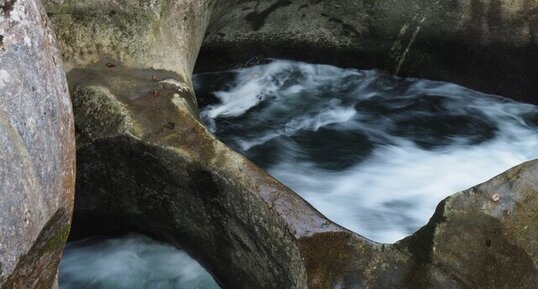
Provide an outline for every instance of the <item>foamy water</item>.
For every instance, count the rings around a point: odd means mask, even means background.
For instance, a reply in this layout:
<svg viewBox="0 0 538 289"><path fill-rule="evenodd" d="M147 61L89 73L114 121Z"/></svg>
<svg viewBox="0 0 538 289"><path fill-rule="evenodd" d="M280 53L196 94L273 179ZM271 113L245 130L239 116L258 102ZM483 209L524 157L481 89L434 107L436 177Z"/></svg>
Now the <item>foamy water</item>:
<svg viewBox="0 0 538 289"><path fill-rule="evenodd" d="M93 239L70 243L66 248L60 267L60 289L194 289L215 289L219 288L209 274L194 260L185 253L171 246L160 243L141 235L129 235L121 238Z"/></svg>
<svg viewBox="0 0 538 289"><path fill-rule="evenodd" d="M439 201L449 195L485 181L517 164L538 157L538 110L536 106L520 103L470 90L454 84L416 79L398 79L373 70L365 71L285 61L275 61L269 64L233 71L197 75L194 82L205 106L201 113L203 120L220 139L267 170L274 176L300 194L330 219L373 240L381 242L394 242L412 233L427 223Z"/></svg>
<svg viewBox="0 0 538 289"><path fill-rule="evenodd" d="M204 122L223 141L258 164L304 197L329 218L354 231L378 242L394 242L414 232L428 221L439 201L451 194L482 182L522 162L538 157L538 110L535 106L513 102L499 97L487 95L452 84L423 80L394 78L375 71L365 71L285 61L275 61L269 64L233 71L196 75L194 80ZM218 289L217 285L206 271L184 252L139 235L131 235L122 238L108 239L93 239L72 243L66 249L60 270L60 289Z"/></svg>

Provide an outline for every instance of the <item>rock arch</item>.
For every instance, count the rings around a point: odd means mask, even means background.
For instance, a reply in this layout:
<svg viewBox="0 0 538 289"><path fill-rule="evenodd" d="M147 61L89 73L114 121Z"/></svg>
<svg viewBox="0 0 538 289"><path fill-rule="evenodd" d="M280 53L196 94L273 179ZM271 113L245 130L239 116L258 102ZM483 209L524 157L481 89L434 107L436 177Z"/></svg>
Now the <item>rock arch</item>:
<svg viewBox="0 0 538 289"><path fill-rule="evenodd" d="M47 11L57 32L69 82L76 117L77 135L77 197L72 237L137 230L185 248L208 268L224 288L532 288L538 279L537 218L537 162L525 163L479 186L452 196L443 201L428 224L413 235L395 244L374 243L331 222L296 194L217 140L199 122L191 78L200 46L202 51L198 69L209 70L217 67L249 64L255 54L319 60L337 64L340 59L351 65L374 66L402 74L443 79L532 102L536 88L536 1L420 1L318 1L114 0L47 0ZM488 69L488 77L478 73L483 67ZM493 73L491 67L499 67L503 72Z"/></svg>

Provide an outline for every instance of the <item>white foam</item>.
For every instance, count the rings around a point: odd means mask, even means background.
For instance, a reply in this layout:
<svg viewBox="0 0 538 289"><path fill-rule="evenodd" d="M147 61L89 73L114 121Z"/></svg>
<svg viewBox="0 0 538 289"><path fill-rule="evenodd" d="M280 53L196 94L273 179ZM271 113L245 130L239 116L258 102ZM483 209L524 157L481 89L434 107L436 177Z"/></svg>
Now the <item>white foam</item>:
<svg viewBox="0 0 538 289"><path fill-rule="evenodd" d="M535 106L512 102L495 96L489 96L451 83L414 79L397 81L376 71L363 71L277 60L269 64L235 71L239 75L228 90L214 92L221 102L203 110L206 122L216 126L219 118L246 115L247 111L259 106L259 111L253 112L247 119L237 120L236 125L244 125L248 133L222 136L245 152L281 137L279 156L268 155L260 157L274 159L278 157L278 162L267 167L270 173L302 195L323 213L336 222L367 237L380 242L393 242L410 234L428 221L439 201L449 195L485 181L509 168L538 156L538 134L535 128L527 125L523 116L538 111ZM431 148L423 148L403 136L392 134L391 129L395 127L395 116L380 114L372 121L372 115L354 108L356 102L376 98L395 109L403 109L417 97L425 99L424 94L442 98L442 104L450 114L474 116L478 113L495 127L492 138L478 144L469 141L469 136L456 137L446 136L449 144ZM307 131L315 132L324 126L343 132L362 131L376 144L367 158L339 171L320 168L315 159L309 160L295 143L286 139ZM406 100L399 103L393 97ZM418 114L429 114L427 110ZM396 117L410 116L401 114Z"/></svg>
<svg viewBox="0 0 538 289"><path fill-rule="evenodd" d="M408 235L426 222L432 215L436 205L446 196L485 181L511 167L537 156L535 149L538 145L538 140L535 136L511 141L501 139L479 146L459 146L441 151L427 151L412 145L403 147L389 146L376 150L370 159L348 170L336 173L314 168L306 163L282 163L270 169L271 174L300 193L320 211L336 222L371 239L381 242L394 242Z"/></svg>
<svg viewBox="0 0 538 289"><path fill-rule="evenodd" d="M215 289L219 288L208 273L195 261L189 257L186 253L171 246L162 244L140 235L130 235L122 238L94 241L88 240L80 242L70 243L65 250L60 267L60 289L81 289L85 288L98 289L143 289L147 288L164 289L174 289L178 288L191 289Z"/></svg>

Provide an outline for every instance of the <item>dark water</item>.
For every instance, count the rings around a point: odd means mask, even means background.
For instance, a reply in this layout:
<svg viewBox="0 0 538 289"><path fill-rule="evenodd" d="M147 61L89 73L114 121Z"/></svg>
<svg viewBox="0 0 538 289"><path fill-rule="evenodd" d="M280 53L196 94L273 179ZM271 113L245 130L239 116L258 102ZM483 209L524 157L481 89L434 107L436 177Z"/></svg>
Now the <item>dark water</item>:
<svg viewBox="0 0 538 289"><path fill-rule="evenodd" d="M204 122L223 141L258 164L301 195L332 220L367 237L380 242L393 242L410 234L426 223L438 202L446 196L484 181L519 163L538 157L538 108L470 90L453 84L415 79L399 79L374 71L365 71L285 61L275 61L269 64L233 71L195 75L194 80ZM136 235L118 239L92 241L70 244L61 265L60 284L62 289L86 288L105 289L155 288L160 289L213 289L218 287L207 273L183 252Z"/></svg>
<svg viewBox="0 0 538 289"><path fill-rule="evenodd" d="M382 242L394 242L412 233L427 222L438 202L448 195L480 183L517 164L538 157L538 107L524 104L470 90L454 84L417 79L395 78L373 70L365 71L286 61L275 61L269 64L234 71L197 75L194 80L203 108L201 114L205 123L221 140L249 158L296 191L332 220L371 239Z"/></svg>

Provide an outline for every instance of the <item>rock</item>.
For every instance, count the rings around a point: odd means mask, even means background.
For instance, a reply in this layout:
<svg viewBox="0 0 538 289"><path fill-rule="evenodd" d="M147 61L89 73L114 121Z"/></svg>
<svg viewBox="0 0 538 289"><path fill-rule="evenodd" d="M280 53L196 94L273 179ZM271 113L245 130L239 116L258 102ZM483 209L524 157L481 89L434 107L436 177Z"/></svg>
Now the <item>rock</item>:
<svg viewBox="0 0 538 289"><path fill-rule="evenodd" d="M172 1L156 0L124 1L110 0L94 1L96 0L62 1L44 0L49 16L56 27L66 71L79 67L100 62L112 69L116 65L121 64L125 66L143 68L151 68L175 72L182 81L189 82L196 58L206 30L215 1L201 0Z"/></svg>
<svg viewBox="0 0 538 289"><path fill-rule="evenodd" d="M300 288L298 279L304 279L304 272L295 238L285 220L289 206L309 213L294 223L294 230L301 232L308 229L320 230L318 223L325 220L297 196L245 159L228 148L209 133L196 117L192 89L170 85L170 81L154 81L150 75L160 75L158 71L148 72L146 79L132 77L134 71L121 67L105 75L87 68L82 72L74 70L69 74L83 73L93 81L82 80L73 85L73 91L78 137L77 196L72 238L80 238L98 234L109 234L137 231L185 248L195 256L228 288ZM124 91L139 91L141 95L122 96ZM289 200L281 200L278 195L283 192ZM121 82L121 88L110 85ZM282 206L278 202L289 203L288 207Z"/></svg>
<svg viewBox="0 0 538 289"><path fill-rule="evenodd" d="M379 68L394 74L454 82L484 92L506 96L521 101L537 103L538 75L538 2L522 0L475 0L471 1L453 0L396 0L367 1L345 0L336 2L325 0L317 1L303 0L289 1L285 0L263 1L245 0L221 13L211 21L197 65L198 72L259 63L269 57L284 58L356 68Z"/></svg>
<svg viewBox="0 0 538 289"><path fill-rule="evenodd" d="M105 0L56 3L48 0L49 11L61 41L76 118L77 134L77 193L72 238L137 231L186 249L210 271L224 288L400 288L404 289L441 288L534 288L537 276L536 181L538 162L527 163L469 191L454 195L441 203L429 224L413 235L395 244L378 244L342 228L326 218L295 193L220 142L200 123L190 77L206 25L211 28L205 48L220 47L213 52L229 53L227 44L249 57L249 48L257 49L259 44L248 44L260 40L270 40L269 47L290 47L296 38L299 47L323 43L337 29L344 29L351 35L365 33L386 33L389 40L384 43L373 41L371 49L391 47L395 40L389 37L394 29L398 30L414 11L402 4L390 6L385 2L357 1L347 6L321 1L297 7L297 1L259 2L253 11L252 1L125 1ZM319 18L318 8L328 14L356 15L353 21L363 23L363 7L380 12L380 25L387 24L381 15L396 17L395 24L379 32L330 16L318 31L303 29L312 26L296 23L289 28L281 28L295 11L305 11ZM328 40L321 48L332 49L340 56L357 44L344 36L340 47ZM233 34L218 35L223 29ZM410 23L409 31L417 30Z"/></svg>
<svg viewBox="0 0 538 289"><path fill-rule="evenodd" d="M485 183L447 198L438 207L429 224L413 235L394 245L398 248L407 250L413 257L416 267L422 272L417 288L534 288L538 278L538 182L536 177L538 173L538 161L531 161L516 167L500 175ZM439 278L439 272L443 272L456 281L456 287L442 286L447 277Z"/></svg>
<svg viewBox="0 0 538 289"><path fill-rule="evenodd" d="M86 79L73 84L74 107L79 135L76 211L74 221L73 238L138 231L186 249L211 271L224 288L398 288L406 289L481 288L533 288L538 280L538 221L538 180L538 161L523 164L481 185L448 198L440 204L429 224L413 235L395 244L377 244L342 228L324 217L296 194L217 140L198 120L192 90L166 81L154 81L147 72L147 78L123 78L134 73L122 67L105 75L98 69L73 70L68 78L82 79L78 73L87 75ZM145 87L138 96L122 97L124 91L132 91L141 86ZM119 89L111 84L122 82Z"/></svg>
<svg viewBox="0 0 538 289"><path fill-rule="evenodd" d="M57 271L63 248L69 232L73 204L75 168L75 140L72 110L61 58L44 10L39 1L8 1L0 1L0 226L0 288L10 289L29 288L51 288L56 279Z"/></svg>

